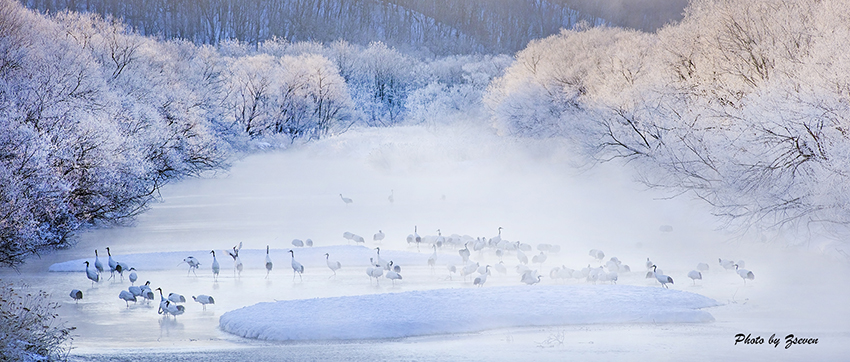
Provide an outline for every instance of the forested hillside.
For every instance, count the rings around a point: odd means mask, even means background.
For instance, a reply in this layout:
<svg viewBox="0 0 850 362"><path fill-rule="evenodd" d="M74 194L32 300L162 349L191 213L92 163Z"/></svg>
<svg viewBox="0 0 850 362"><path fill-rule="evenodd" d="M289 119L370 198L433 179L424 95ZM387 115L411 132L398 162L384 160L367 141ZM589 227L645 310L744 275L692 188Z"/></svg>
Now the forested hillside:
<svg viewBox="0 0 850 362"><path fill-rule="evenodd" d="M67 10L93 13L118 18L141 34L159 36L166 39L184 39L200 44L217 44L223 40L234 39L253 44L275 38L282 38L292 42L303 41L329 42L339 40L361 45L379 41L403 50L424 51L442 55L473 52L512 53L521 49L531 40L555 34L562 28L570 29L581 20L592 25L606 24L628 26L651 31L670 21L679 20L685 4L684 0L631 1L621 0L599 1L577 0L344 0L206 0L202 1L178 0L21 0L28 7L51 13Z"/></svg>
<svg viewBox="0 0 850 362"><path fill-rule="evenodd" d="M72 243L75 230L94 225L109 225L129 221L155 199L159 188L173 180L222 169L241 152L268 147L282 147L342 132L353 126L387 126L403 122L433 121L481 107L481 96L493 78L499 75L512 62L509 56L472 55L420 58L409 56L378 41L363 46L337 40L326 44L275 39L255 44L229 40L212 47L181 40L159 40L136 33L119 21L89 13L61 12L48 17L25 8L13 0L0 0L0 264L14 265L23 261L27 255Z"/></svg>

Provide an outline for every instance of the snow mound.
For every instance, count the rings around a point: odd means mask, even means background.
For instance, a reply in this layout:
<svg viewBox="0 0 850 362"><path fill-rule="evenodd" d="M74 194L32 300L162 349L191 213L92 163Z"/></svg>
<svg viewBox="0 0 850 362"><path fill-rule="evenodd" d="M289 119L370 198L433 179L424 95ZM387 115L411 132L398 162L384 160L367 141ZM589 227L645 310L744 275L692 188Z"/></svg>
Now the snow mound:
<svg viewBox="0 0 850 362"><path fill-rule="evenodd" d="M336 245L334 246L293 248L296 260L306 267L315 267L326 268L325 253L329 253L331 260L340 261L343 267L352 266L367 266L370 258L376 257L376 249L359 245ZM198 270L208 271L212 263L212 257L209 250L197 250L193 251L183 251L113 255L114 260L124 263L139 270L153 271L158 270L189 269L185 263L181 263L183 259L189 256L193 256L202 262ZM381 250L381 258L387 262L391 261L399 265L414 265L425 266L430 253L422 253L403 251ZM264 269L266 250L262 249L242 249L239 254L245 269ZM89 261L93 268L94 258L83 258L52 264L48 270L52 272L80 272L85 271L85 261ZM283 265L287 265L291 257L287 249L270 249L270 256L274 262ZM232 258L222 250L216 250L216 257L223 268L232 264ZM452 261L456 263L461 263L459 255L440 255L441 262ZM108 257L101 257L101 262L106 266Z"/></svg>
<svg viewBox="0 0 850 362"><path fill-rule="evenodd" d="M714 321L713 315L698 309L720 305L714 300L697 294L654 287L620 286L546 286L531 286L449 289L269 302L260 303L224 313L218 322L224 331L243 337L274 341L378 339L440 334L467 333L501 328L585 324L638 323L698 323Z"/></svg>

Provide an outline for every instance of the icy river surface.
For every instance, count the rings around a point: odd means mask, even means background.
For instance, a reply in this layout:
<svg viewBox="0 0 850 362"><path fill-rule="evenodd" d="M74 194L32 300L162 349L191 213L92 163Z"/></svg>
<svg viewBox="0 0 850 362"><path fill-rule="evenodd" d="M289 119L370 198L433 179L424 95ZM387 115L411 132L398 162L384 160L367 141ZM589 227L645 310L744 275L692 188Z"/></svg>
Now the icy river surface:
<svg viewBox="0 0 850 362"><path fill-rule="evenodd" d="M578 171L568 153L553 142L513 140L491 134L487 128L448 126L352 130L342 135L281 151L259 152L235 162L230 170L207 178L179 181L162 188L161 199L129 226L84 232L75 247L32 259L18 271L0 270L2 280L25 282L52 295L66 324L76 327L70 360L165 360L182 361L307 360L527 361L694 360L843 360L850 342L850 267L830 243L813 241L793 246L778 236L723 233L707 208L685 196L669 199L634 182L627 166L610 164ZM109 246L113 258L135 267L140 283L186 296L185 313L174 318L157 314L159 299L126 303L117 296L131 285L127 274L93 284L85 277L83 260L94 260L95 248L105 266ZM540 274L539 283L526 286L517 270L521 259L515 250L473 249L475 238L496 238L529 245L527 268ZM617 283L558 277L551 269L565 267L577 270L602 267L614 256L632 271L619 271ZM243 332L268 323L280 311L300 318L269 338L255 339L224 331L224 319ZM401 267L401 281L366 276L370 258L378 259L376 247L382 248L380 257ZM464 262L459 253L467 240L471 262L491 266L491 273L478 293L473 281L479 272L463 277ZM743 260L756 279L746 281L718 264L718 259ZM655 278L646 278L647 257L675 281L665 292ZM362 325L364 338L319 338L334 334L333 318L345 319L348 337ZM435 319L420 335L394 323L399 320L419 326ZM700 281L686 277L700 262L710 265ZM241 243L241 273L226 252ZM788 336L818 339L817 344L785 345ZM539 264L540 243L560 246ZM764 338L763 344L735 343L740 334ZM190 298L202 294L214 296L215 303L203 307ZM687 300L688 310L671 312L669 301ZM304 268L303 275L293 275L291 251ZM327 313L340 305L355 305L348 314ZM181 261L192 255L201 265L194 271ZM212 250L222 268L217 278L212 274ZM71 289L81 289L85 297L76 303L68 295ZM222 315L266 302L264 309ZM292 239L311 240L313 247L295 247ZM346 231L363 237L364 243L342 237ZM268 274L265 266L266 246L274 266ZM601 261L588 255L592 248L606 253ZM397 316L380 325L370 322L384 315ZM440 233L446 240L438 250L431 247ZM341 261L335 277L327 260ZM407 242L410 234L420 235L422 243ZM767 342L772 334L782 342L775 346ZM470 327L453 323L475 323L492 322ZM380 229L385 239L373 240ZM506 273L495 270L500 261ZM436 254L433 268L427 261Z"/></svg>

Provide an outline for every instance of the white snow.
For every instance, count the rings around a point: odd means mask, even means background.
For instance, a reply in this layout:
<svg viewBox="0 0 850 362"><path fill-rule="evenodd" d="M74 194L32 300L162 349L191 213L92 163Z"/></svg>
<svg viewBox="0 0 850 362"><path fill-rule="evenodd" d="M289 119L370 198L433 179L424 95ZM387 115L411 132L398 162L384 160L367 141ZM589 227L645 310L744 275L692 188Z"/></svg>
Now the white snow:
<svg viewBox="0 0 850 362"><path fill-rule="evenodd" d="M290 254L288 250L295 250L295 259L306 267L314 267L327 268L325 253L330 254L330 260L340 261L343 267L353 267L368 266L370 257L376 257L376 249L361 245L335 245L331 246L279 249L270 249L269 254L276 267L284 266L289 269ZM182 267L188 271L188 265L180 262L186 257L193 256L201 260L201 264L196 273L208 273L212 262L212 257L209 250L197 250L150 253L140 253L121 255L113 255L114 259L142 271L178 270ZM425 265L430 254L393 250L385 250L381 249L381 258L388 262L392 261L399 265ZM239 254L245 269L264 269L266 250L262 249L242 249ZM93 266L94 257L61 262L50 265L49 272L85 272L85 261L89 261ZM222 250L216 250L216 256L222 268L232 267L233 259ZM461 262L460 256L441 256L441 260L445 261ZM107 259L101 257L101 261L105 264Z"/></svg>
<svg viewBox="0 0 850 362"><path fill-rule="evenodd" d="M222 330L244 337L278 341L305 340L340 340L396 338L427 335L477 332L486 330L513 327L616 323L694 323L715 321L711 314L700 309L720 305L715 300L697 294L654 287L606 285L563 286L518 286L483 288L448 289L268 302L260 303L225 313L219 318Z"/></svg>

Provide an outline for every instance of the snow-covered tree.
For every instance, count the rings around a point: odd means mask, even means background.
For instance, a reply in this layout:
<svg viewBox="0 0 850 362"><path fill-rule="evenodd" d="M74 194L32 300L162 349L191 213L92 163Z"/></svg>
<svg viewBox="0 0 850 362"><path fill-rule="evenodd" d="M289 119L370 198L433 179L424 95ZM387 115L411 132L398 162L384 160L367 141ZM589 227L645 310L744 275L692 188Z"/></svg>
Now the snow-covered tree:
<svg viewBox="0 0 850 362"><path fill-rule="evenodd" d="M796 224L831 226L850 224L847 195L847 124L847 52L842 52L847 36L846 18L850 18L850 6L840 1L776 1L693 0L680 24L669 25L654 35L613 28L578 29L533 43L517 55L517 61L503 77L494 82L486 97L497 128L507 134L541 137L559 136L577 145L580 152L595 160L627 159L641 171L646 183L680 192L689 192L713 205L717 213L740 226L778 227Z"/></svg>

